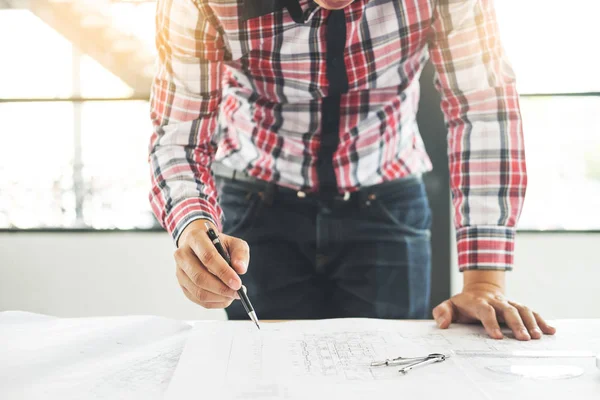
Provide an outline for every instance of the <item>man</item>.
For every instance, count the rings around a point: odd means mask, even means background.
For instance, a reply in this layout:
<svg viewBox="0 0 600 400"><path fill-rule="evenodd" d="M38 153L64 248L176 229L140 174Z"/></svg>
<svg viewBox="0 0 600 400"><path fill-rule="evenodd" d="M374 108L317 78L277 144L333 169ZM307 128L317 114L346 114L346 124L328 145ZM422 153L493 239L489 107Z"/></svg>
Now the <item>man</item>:
<svg viewBox="0 0 600 400"><path fill-rule="evenodd" d="M420 72L430 56L437 70L436 81L447 123L451 181L460 268L464 277L464 291L434 308L433 316L442 329L454 322L481 321L491 338L503 338L498 323L505 322L520 341L555 333L538 314L504 297L504 272L512 268L515 227L525 194L526 173L520 115L513 74L501 47L491 0L293 0L159 0L157 10L157 42L160 66L153 86L151 105L155 131L149 148L153 182L151 201L155 214L176 241L177 278L187 298L207 308L226 308L230 319L246 318L235 291L241 287L240 273L261 319L350 317L419 318L427 317L430 262L430 210L420 175L432 169L416 125ZM204 220L221 229L235 271L219 256L206 234Z"/></svg>

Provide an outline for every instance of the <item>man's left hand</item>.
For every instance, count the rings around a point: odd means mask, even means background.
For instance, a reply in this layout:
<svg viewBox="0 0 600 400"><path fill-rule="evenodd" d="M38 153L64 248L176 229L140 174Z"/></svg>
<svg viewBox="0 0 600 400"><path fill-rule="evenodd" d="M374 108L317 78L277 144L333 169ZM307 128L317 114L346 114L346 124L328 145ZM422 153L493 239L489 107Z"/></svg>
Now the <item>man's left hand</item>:
<svg viewBox="0 0 600 400"><path fill-rule="evenodd" d="M516 339L521 340L539 339L545 334L553 335L557 329L547 324L542 317L525 306L508 300L503 293L503 288L492 283L482 282L465 284L462 292L443 302L433 310L433 316L438 326L443 329L448 328L452 322L463 323L472 323L481 322L489 336L495 339L502 339L503 335L498 324L504 322L512 331Z"/></svg>

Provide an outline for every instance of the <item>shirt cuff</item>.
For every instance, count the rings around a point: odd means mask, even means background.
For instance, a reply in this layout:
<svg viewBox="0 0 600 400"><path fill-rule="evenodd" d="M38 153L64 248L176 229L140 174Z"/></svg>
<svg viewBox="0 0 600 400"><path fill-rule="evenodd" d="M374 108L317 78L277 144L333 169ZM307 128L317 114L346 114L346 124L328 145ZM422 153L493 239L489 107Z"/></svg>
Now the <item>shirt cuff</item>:
<svg viewBox="0 0 600 400"><path fill-rule="evenodd" d="M195 198L182 201L173 206L165 219L165 227L172 236L177 247L179 238L186 227L192 222L196 220L203 219L207 220L215 225L220 232L222 230L221 221L221 211L219 207L201 198Z"/></svg>
<svg viewBox="0 0 600 400"><path fill-rule="evenodd" d="M515 228L500 226L468 226L457 230L458 265L460 271L471 270L512 270L513 266L514 245L515 237Z"/></svg>

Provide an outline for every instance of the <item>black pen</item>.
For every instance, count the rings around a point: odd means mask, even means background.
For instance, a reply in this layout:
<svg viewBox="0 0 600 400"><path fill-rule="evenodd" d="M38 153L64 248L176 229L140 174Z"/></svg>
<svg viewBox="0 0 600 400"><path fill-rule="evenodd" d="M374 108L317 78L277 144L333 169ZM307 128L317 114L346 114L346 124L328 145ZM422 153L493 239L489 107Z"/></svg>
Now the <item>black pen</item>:
<svg viewBox="0 0 600 400"><path fill-rule="evenodd" d="M260 331L260 328L257 316L253 307L247 295L245 286L242 285L240 289L237 292L240 298L240 300L251 320L255 323ZM225 259L227 263L231 266L231 260L228 254L225 250L217 234L207 222L204 223L207 228L207 233L210 239L215 246L220 255Z"/></svg>

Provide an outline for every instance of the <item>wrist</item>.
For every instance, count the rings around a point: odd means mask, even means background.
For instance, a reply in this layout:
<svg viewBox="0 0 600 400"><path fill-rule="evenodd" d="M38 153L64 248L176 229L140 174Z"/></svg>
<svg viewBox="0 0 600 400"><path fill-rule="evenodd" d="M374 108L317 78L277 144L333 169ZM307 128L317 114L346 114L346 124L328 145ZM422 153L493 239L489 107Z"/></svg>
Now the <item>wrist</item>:
<svg viewBox="0 0 600 400"><path fill-rule="evenodd" d="M498 290L504 293L505 291L505 278L506 272L503 270L468 270L463 272L463 291L475 287L479 288L486 287L492 290Z"/></svg>
<svg viewBox="0 0 600 400"><path fill-rule="evenodd" d="M201 218L193 221L188 224L184 229L181 234L178 241L178 248L186 244L189 237L194 235L195 232L206 231L205 223L208 222L212 226L215 231L217 230L214 224L210 220L205 218Z"/></svg>

